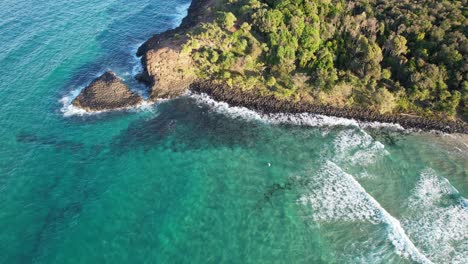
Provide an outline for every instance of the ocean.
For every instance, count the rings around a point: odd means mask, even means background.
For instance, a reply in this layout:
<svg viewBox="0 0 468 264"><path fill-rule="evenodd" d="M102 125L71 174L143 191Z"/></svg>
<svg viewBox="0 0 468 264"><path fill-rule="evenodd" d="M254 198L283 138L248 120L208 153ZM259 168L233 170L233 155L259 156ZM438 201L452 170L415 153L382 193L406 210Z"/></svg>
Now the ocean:
<svg viewBox="0 0 468 264"><path fill-rule="evenodd" d="M124 111L86 114L69 106L73 97L97 76L110 69L126 80L135 91L145 94L147 89L132 78L141 69L135 55L137 47L152 35L177 26L185 15L190 2L186 0L150 0L62 1L2 0L0 7L0 263L468 263L468 140L466 136L406 131L397 125L362 123L352 120L306 114L290 115L265 115L216 101L204 95L188 94L179 98Z"/></svg>

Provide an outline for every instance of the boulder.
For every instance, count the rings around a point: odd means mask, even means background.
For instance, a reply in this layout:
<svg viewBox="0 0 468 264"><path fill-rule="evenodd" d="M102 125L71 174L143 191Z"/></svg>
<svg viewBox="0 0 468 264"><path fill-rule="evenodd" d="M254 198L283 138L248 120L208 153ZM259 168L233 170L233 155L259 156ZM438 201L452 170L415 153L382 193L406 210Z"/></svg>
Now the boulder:
<svg viewBox="0 0 468 264"><path fill-rule="evenodd" d="M97 111L108 110L131 107L143 102L143 98L130 91L127 86L116 74L111 71L107 71L102 75L89 84L86 88L82 90L80 94L72 101L72 105L90 111Z"/></svg>

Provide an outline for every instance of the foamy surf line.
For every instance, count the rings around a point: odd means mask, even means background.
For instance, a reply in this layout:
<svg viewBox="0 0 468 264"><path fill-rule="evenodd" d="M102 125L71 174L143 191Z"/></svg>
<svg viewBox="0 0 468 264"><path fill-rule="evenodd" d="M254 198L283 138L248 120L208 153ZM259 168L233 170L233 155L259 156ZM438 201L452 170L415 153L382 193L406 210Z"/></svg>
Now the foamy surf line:
<svg viewBox="0 0 468 264"><path fill-rule="evenodd" d="M313 218L315 222L325 222L346 220L351 221L366 221L375 224L381 223L386 225L388 239L390 240L398 254L419 263L432 263L413 243L408 236L398 220L391 215L355 180L353 176L345 172L337 165L330 161L326 161L325 164L319 172L317 177L310 185L310 193L299 198L298 202L304 205L310 205L314 210Z"/></svg>
<svg viewBox="0 0 468 264"><path fill-rule="evenodd" d="M176 7L176 11L174 15L174 20L173 22L175 26L179 26L184 18L187 16L189 7L190 7L191 3L192 2L188 2L188 3L183 4Z"/></svg>
<svg viewBox="0 0 468 264"><path fill-rule="evenodd" d="M419 181L416 184L411 195L408 200L408 206L412 213L409 217L403 217L402 224L409 232L410 236L423 246L425 254L437 263L468 263L468 200L462 196L454 186L446 178L439 176L433 169L429 168L421 172Z"/></svg>
<svg viewBox="0 0 468 264"><path fill-rule="evenodd" d="M145 43L143 42L138 43L138 44L131 46L130 51L130 55L132 59L132 63L131 76L135 76L143 71L143 66L142 66L140 58L136 55L139 48L141 46Z"/></svg>
<svg viewBox="0 0 468 264"><path fill-rule="evenodd" d="M216 112L236 118L242 118L247 120L258 121L273 124L287 124L303 126L320 127L345 126L351 126L361 128L384 128L392 130L401 131L405 130L401 125L392 123L370 122L364 122L346 118L307 113L292 114L286 113L263 114L244 107L231 106L227 103L217 101L205 93L198 94L189 92L187 95L194 99L197 103L209 106Z"/></svg>

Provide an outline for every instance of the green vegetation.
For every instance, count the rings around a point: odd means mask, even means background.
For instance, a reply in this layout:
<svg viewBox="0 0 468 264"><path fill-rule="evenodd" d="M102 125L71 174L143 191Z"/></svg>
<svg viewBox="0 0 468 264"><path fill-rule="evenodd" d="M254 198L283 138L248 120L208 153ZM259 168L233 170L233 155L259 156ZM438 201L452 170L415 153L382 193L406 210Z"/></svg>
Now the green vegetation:
<svg viewBox="0 0 468 264"><path fill-rule="evenodd" d="M263 94L272 94L279 98L308 100L331 105L369 107L381 112L411 112L421 114L440 114L454 117L457 113L468 116L468 66L466 61L468 49L467 30L467 0L450 1L432 0L411 1L357 0L352 1L336 0L227 0L217 11L217 18L212 23L204 24L189 34L189 40L182 51L192 54L200 77L222 80L234 89L255 90Z"/></svg>

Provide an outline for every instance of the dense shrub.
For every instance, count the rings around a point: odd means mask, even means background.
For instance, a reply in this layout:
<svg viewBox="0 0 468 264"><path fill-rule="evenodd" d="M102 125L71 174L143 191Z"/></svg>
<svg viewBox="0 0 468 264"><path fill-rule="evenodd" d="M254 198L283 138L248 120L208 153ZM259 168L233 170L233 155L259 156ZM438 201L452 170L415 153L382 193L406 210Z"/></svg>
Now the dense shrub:
<svg viewBox="0 0 468 264"><path fill-rule="evenodd" d="M183 51L191 53L198 67L200 76L220 79L241 89L256 89L264 93L271 93L280 98L301 96L332 104L358 105L373 108L381 112L406 111L425 113L440 113L453 116L458 112L466 115L468 111L468 70L467 57L468 47L466 13L467 0L447 1L425 0L417 1L345 0L230 0L218 6L219 18L212 23L203 25L201 30L193 31ZM335 87L353 87L346 96L337 96ZM336 99L325 100L326 95Z"/></svg>

